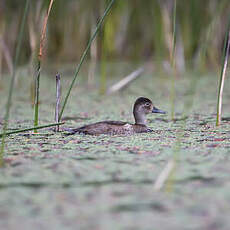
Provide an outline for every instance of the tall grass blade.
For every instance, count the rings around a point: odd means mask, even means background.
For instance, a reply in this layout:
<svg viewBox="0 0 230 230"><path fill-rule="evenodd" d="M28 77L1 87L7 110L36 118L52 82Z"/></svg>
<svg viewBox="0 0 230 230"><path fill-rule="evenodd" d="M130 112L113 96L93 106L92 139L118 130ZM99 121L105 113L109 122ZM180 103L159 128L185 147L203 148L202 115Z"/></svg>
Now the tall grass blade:
<svg viewBox="0 0 230 230"><path fill-rule="evenodd" d="M10 84L8 97L6 107L6 111L4 119L3 131L1 147L0 154L0 166L2 166L4 162L3 159L5 143L6 131L8 127L8 124L10 112L12 98L14 85L15 82L16 70L21 49L23 35L24 33L24 29L26 20L28 13L29 6L30 0L26 0L24 10L22 21L22 24L21 22L18 38L18 42L16 48L15 58L13 64L13 70Z"/></svg>
<svg viewBox="0 0 230 230"><path fill-rule="evenodd" d="M79 63L76 69L75 74L68 91L64 100L64 102L59 115L59 121L61 120L63 113L72 89L79 72L82 65L90 49L91 45L99 31L106 16L107 16L111 9L115 1L116 0L111 0L109 4L104 12L103 16L102 17L98 23L94 33L93 34L88 43L87 46L82 55Z"/></svg>
<svg viewBox="0 0 230 230"><path fill-rule="evenodd" d="M223 51L222 63L220 79L218 92L217 107L217 111L216 126L219 126L221 122L222 110L222 104L223 92L224 84L226 73L228 61L230 48L230 22L228 28L228 29L226 33L225 39L225 43Z"/></svg>

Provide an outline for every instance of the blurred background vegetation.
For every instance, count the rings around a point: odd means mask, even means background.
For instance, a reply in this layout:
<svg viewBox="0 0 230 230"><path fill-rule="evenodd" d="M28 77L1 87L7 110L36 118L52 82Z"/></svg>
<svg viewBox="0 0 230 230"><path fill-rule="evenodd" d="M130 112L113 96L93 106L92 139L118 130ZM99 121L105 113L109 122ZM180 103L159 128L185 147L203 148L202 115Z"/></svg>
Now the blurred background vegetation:
<svg viewBox="0 0 230 230"><path fill-rule="evenodd" d="M170 50L172 49L173 11L174 0L117 0L101 31L96 41L91 48L89 57L87 58L96 62L101 60L114 61L129 61L133 62L144 61L149 61L157 63L162 67L167 68L170 58ZM224 38L227 28L229 18L230 6L230 0L177 0L176 25L176 50L175 57L177 71L183 71L187 68L196 68L200 70L215 69L220 64ZM55 0L50 16L48 26L46 48L46 55L45 59L47 63L77 63L97 23L109 1L107 0ZM0 73L9 71L12 71L12 62L15 50L16 43L24 6L24 1L10 0L0 0ZM23 49L21 53L20 65L28 64L32 65L37 54L39 43L42 24L49 2L48 0L33 0L31 4L23 42Z"/></svg>

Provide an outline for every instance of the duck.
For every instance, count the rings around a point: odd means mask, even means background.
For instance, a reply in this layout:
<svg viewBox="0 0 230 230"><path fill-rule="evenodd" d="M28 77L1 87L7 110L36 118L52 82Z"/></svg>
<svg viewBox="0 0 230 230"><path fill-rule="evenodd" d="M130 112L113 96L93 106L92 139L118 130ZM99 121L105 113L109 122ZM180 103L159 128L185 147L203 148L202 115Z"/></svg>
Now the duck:
<svg viewBox="0 0 230 230"><path fill-rule="evenodd" d="M151 113L155 113L166 114L166 112L155 107L150 99L144 97L140 97L136 99L136 100L133 107L133 115L136 123L132 124L127 122L119 121L103 121L94 123L77 128L73 129L68 129L69 133L67 135L75 134L98 135L104 134L111 135L131 135L137 133L145 133L153 131L147 127L147 122L146 115L147 115Z"/></svg>

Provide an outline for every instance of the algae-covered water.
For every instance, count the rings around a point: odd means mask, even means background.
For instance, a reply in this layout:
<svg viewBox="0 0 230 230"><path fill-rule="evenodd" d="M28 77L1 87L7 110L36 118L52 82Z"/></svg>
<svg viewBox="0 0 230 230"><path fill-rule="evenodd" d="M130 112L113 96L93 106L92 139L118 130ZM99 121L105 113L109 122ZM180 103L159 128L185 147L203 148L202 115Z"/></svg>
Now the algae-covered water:
<svg viewBox="0 0 230 230"><path fill-rule="evenodd" d="M5 154L5 167L0 169L0 228L5 230L12 229L84 229L88 230L121 229L200 229L204 230L229 229L230 223L229 215L230 211L230 126L229 119L230 109L229 104L230 98L229 81L226 81L223 110L225 119L220 127L215 127L217 76L213 74L200 75L193 73L185 74L177 78L175 95L175 121L171 120L172 99L171 95L172 79L166 74L146 73L120 93L107 96L99 96L97 87L87 88L84 78L88 75L81 74L74 88L64 114L66 122L64 127L75 127L102 120L120 120L133 122L132 111L133 103L138 96L150 97L160 109L168 111L168 115L148 115L148 125L156 131L151 133L128 136L89 136L79 135L65 136L63 131L56 134L50 129L39 130L39 134L21 134L8 136ZM10 119L9 129L24 128L33 126L33 110L31 106L30 91L30 82L27 71L21 70L18 74L13 100ZM39 115L41 124L52 123L54 119L55 99L55 79L52 75L43 73L41 80L41 97ZM154 183L169 161L174 158L178 159L176 167L165 186L159 191L154 190ZM1 118L3 117L9 79L5 76L0 94ZM72 79L71 75L62 79L62 95L63 98ZM128 73L120 73L118 70L111 75L123 76ZM118 79L112 78L106 84L111 84Z"/></svg>

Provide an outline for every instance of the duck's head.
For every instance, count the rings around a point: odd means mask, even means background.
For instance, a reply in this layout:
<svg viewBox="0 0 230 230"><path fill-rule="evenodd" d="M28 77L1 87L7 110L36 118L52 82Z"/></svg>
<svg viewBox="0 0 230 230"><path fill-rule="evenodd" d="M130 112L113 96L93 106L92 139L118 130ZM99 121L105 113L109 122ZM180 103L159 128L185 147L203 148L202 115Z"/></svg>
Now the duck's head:
<svg viewBox="0 0 230 230"><path fill-rule="evenodd" d="M163 114L167 113L155 107L150 99L143 97L139 97L135 102L133 109L133 112L135 120L135 124L147 125L146 124L146 115L150 113L159 113Z"/></svg>

